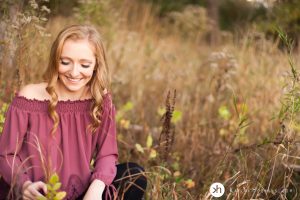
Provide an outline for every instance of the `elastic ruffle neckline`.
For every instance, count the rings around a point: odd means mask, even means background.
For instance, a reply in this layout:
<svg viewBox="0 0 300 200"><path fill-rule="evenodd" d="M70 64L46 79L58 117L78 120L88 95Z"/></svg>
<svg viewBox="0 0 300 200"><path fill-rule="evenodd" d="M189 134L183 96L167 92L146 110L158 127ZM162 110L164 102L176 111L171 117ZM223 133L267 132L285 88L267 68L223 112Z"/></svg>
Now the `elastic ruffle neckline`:
<svg viewBox="0 0 300 200"><path fill-rule="evenodd" d="M17 91L14 98L12 102L12 105L24 110L31 112L31 111L36 112L48 112L48 107L50 100L47 99L43 100L35 99L37 98L30 99L26 97L22 96L21 97ZM66 112L85 112L89 110L92 102L95 100L93 99L85 99L83 100L59 100L56 106L56 111L61 113ZM109 97L109 93L106 93L103 98L103 104L107 98L108 95Z"/></svg>

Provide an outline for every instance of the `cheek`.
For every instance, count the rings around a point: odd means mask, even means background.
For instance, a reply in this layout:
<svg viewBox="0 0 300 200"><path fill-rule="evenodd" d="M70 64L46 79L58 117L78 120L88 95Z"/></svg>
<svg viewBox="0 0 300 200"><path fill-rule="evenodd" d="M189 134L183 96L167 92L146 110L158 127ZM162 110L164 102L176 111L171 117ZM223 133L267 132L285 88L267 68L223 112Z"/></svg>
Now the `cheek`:
<svg viewBox="0 0 300 200"><path fill-rule="evenodd" d="M91 67L85 70L83 73L85 76L90 77L92 76L95 68L95 66L93 67Z"/></svg>
<svg viewBox="0 0 300 200"><path fill-rule="evenodd" d="M84 75L84 76L88 77L92 77L93 73L93 70L88 70L83 73Z"/></svg>
<svg viewBox="0 0 300 200"><path fill-rule="evenodd" d="M66 66L64 66L60 64L58 68L58 73L64 73L68 71L68 67Z"/></svg>

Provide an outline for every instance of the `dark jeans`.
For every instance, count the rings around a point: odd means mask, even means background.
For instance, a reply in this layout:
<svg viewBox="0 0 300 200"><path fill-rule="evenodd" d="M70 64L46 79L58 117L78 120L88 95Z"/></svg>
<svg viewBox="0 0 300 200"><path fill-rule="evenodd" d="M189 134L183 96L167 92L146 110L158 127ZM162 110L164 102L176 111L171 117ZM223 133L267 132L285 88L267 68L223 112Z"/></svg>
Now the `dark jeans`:
<svg viewBox="0 0 300 200"><path fill-rule="evenodd" d="M117 165L117 173L115 178L112 184L116 189L116 191L114 191L111 186L108 192L106 187L101 198L104 200L117 198L123 200L140 200L143 198L147 185L147 178L141 173L145 171L143 168L135 163L127 162L129 163L122 163ZM1 194L7 194L10 188L8 184L0 177L0 200L5 200L6 198L5 196L1 196ZM82 200L84 196L86 191L81 195L75 200ZM106 198L109 197L108 193L111 193L111 198Z"/></svg>
<svg viewBox="0 0 300 200"><path fill-rule="evenodd" d="M145 176L141 173L145 171L144 170L143 168L135 163L127 162L129 163L122 163L117 165L117 173L115 178L112 184L116 188L117 192L118 199L125 200L140 200L143 198L147 185L147 180ZM102 198L104 200L110 199L109 197L108 199L106 193L108 192L106 187L103 193ZM110 188L111 199L115 199L114 195L114 191ZM84 196L85 193L79 197L75 200L82 200Z"/></svg>

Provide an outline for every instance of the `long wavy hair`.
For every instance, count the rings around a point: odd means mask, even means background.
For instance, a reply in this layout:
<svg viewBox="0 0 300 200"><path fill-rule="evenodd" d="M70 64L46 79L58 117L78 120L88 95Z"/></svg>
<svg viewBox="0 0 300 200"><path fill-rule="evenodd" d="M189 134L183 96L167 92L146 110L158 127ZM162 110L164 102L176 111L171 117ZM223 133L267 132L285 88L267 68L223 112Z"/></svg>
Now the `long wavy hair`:
<svg viewBox="0 0 300 200"><path fill-rule="evenodd" d="M63 46L65 41L68 39L77 40L86 39L94 46L95 52L96 62L93 75L91 79L88 83L90 91L94 100L91 106L90 114L92 118L92 123L88 125L87 129L88 128L93 134L99 126L101 122L102 103L104 94L104 89L110 89L110 80L109 69L107 64L106 55L102 39L99 33L94 26L86 25L73 25L68 27L67 27L60 32L53 43L51 48L48 66L43 76L44 80L48 83L46 90L51 97L48 107L48 111L54 123L51 132L53 136L57 129L59 122L59 117L55 109L58 102L58 96L55 90L55 86L58 80L58 69Z"/></svg>

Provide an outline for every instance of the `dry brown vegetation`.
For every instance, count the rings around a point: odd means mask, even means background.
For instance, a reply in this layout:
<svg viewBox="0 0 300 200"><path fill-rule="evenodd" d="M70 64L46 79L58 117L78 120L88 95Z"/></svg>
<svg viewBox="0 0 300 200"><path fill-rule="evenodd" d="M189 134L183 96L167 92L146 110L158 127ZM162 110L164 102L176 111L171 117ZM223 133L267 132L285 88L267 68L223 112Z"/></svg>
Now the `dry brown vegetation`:
<svg viewBox="0 0 300 200"><path fill-rule="evenodd" d="M149 186L146 195L148 199L212 199L207 190L212 182L222 182L227 190L223 199L248 199L252 198L277 199L290 199L298 197L299 179L297 161L299 160L297 142L299 127L297 120L297 109L294 117L282 119L278 117L282 104L292 100L296 105L297 93L291 93L292 86L284 87L294 81L290 76L290 67L288 61L288 53L277 48L277 42L267 40L262 36L258 37L255 30L250 30L241 37L225 37L219 46L209 46L205 40L209 26L205 18L205 11L199 8L195 18L187 16L189 20L172 24L167 20L162 20L155 16L155 9L152 5L130 1L111 3L104 1L101 8L103 12L99 13L91 9L94 5L92 0L90 4L80 5L75 14L67 18L60 16L50 18L46 25L45 32L51 33L51 37L29 34L23 41L25 50L18 54L22 83L41 82L41 72L46 68L49 49L51 42L61 28L74 23L83 23L82 19L89 19L84 23L92 23L98 27L104 38L112 74L112 91L115 103L119 113L117 118L120 162L130 160L139 163L146 168L149 179ZM173 92L176 88L175 109L173 113L174 142L165 159L158 156L166 152L158 147L163 123L161 119L167 93L171 91L170 101L172 102ZM3 60L1 68L2 73L0 105L11 100L4 95L14 93L11 89L12 79L6 80L5 74L10 73L9 68ZM203 16L203 29L189 25L199 19L199 15ZM181 17L180 20L184 20L185 14L170 16ZM35 30L31 24L28 30Z"/></svg>

